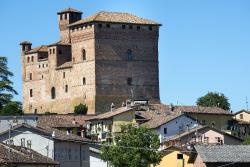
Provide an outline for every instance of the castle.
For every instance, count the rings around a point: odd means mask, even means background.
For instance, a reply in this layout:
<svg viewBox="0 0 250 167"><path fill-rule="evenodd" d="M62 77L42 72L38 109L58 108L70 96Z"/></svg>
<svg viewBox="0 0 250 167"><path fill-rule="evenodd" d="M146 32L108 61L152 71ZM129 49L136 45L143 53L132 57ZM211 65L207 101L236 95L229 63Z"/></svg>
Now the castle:
<svg viewBox="0 0 250 167"><path fill-rule="evenodd" d="M73 112L75 106L81 103L88 105L88 114L101 113L110 110L110 105L113 104L119 106L128 98L148 100L155 103L160 102L159 93L158 47L159 28L161 25L156 22L138 17L128 13L108 12L99 12L91 16L82 19L82 12L69 8L57 13L60 32L60 41L52 44L31 48L32 44L27 41L20 43L21 47L22 74L23 86L23 109L25 113L43 113L47 112L64 114Z"/></svg>

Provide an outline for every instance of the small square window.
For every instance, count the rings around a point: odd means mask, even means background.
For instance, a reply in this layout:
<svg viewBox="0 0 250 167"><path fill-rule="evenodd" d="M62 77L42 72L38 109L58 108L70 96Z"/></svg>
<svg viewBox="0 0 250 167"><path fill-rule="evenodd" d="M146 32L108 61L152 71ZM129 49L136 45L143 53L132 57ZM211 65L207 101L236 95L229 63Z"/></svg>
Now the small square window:
<svg viewBox="0 0 250 167"><path fill-rule="evenodd" d="M177 159L180 160L178 159L183 159L183 154L177 154Z"/></svg>
<svg viewBox="0 0 250 167"><path fill-rule="evenodd" d="M137 30L140 30L141 27L139 26L137 26Z"/></svg>
<svg viewBox="0 0 250 167"><path fill-rule="evenodd" d="M133 25L129 25L129 29L133 29Z"/></svg>
<svg viewBox="0 0 250 167"><path fill-rule="evenodd" d="M58 53L61 54L62 54L62 52L59 48Z"/></svg>
<svg viewBox="0 0 250 167"><path fill-rule="evenodd" d="M122 25L122 29L125 29L126 27L126 25Z"/></svg>
<svg viewBox="0 0 250 167"><path fill-rule="evenodd" d="M98 24L98 27L101 28L102 28L102 24Z"/></svg>
<svg viewBox="0 0 250 167"><path fill-rule="evenodd" d="M109 28L110 28L110 24L106 24L106 27Z"/></svg>
<svg viewBox="0 0 250 167"><path fill-rule="evenodd" d="M149 30L152 30L152 26L149 26Z"/></svg>

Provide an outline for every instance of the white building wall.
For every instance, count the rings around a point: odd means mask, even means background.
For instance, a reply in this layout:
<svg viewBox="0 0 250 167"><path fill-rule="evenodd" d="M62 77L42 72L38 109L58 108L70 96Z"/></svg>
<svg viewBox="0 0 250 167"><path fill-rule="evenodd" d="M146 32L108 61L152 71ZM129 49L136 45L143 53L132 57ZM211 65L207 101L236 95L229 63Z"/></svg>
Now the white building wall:
<svg viewBox="0 0 250 167"><path fill-rule="evenodd" d="M160 141L161 142L170 138L176 135L186 131L189 129L192 129L198 126L197 122L194 120L184 115L181 116L176 118L172 120L161 126L156 130L159 135ZM164 132L164 128L167 128L167 132L165 135Z"/></svg>
<svg viewBox="0 0 250 167"><path fill-rule="evenodd" d="M96 153L90 152L90 167L108 167L107 162L106 162L102 160L101 161L100 155Z"/></svg>
<svg viewBox="0 0 250 167"><path fill-rule="evenodd" d="M48 138L49 137L42 136L33 132L32 132L28 130L23 131L22 129L19 129L17 130L23 133L20 133L16 131L15 132L11 131L11 139L13 140L13 144L17 146L21 146L21 139L24 138L25 140L25 148L27 145L27 140L31 140L31 149L32 149L45 156L47 156L50 158L54 159L54 144L53 140ZM4 138L6 139L1 140L5 143L8 141L8 138Z"/></svg>

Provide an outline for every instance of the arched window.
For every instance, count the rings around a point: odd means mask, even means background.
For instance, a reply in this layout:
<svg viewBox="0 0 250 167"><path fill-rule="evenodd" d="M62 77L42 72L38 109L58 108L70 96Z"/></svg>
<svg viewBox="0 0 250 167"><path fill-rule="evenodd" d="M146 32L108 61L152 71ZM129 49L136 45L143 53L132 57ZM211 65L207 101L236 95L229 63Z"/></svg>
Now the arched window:
<svg viewBox="0 0 250 167"><path fill-rule="evenodd" d="M82 49L82 60L86 60L86 50L84 49Z"/></svg>
<svg viewBox="0 0 250 167"><path fill-rule="evenodd" d="M51 98L54 99L56 98L56 92L55 87L52 87L51 90Z"/></svg>
<svg viewBox="0 0 250 167"><path fill-rule="evenodd" d="M132 61L133 57L132 52L132 50L128 49L127 52L127 59L128 61Z"/></svg>
<svg viewBox="0 0 250 167"><path fill-rule="evenodd" d="M31 62L30 61L30 57L27 57L27 63Z"/></svg>
<svg viewBox="0 0 250 167"><path fill-rule="evenodd" d="M32 56L31 58L31 62L34 62L34 57Z"/></svg>
<svg viewBox="0 0 250 167"><path fill-rule="evenodd" d="M65 85L65 91L67 94L68 90L68 85Z"/></svg>
<svg viewBox="0 0 250 167"><path fill-rule="evenodd" d="M86 78L84 76L82 81L83 83L83 85L86 85Z"/></svg>

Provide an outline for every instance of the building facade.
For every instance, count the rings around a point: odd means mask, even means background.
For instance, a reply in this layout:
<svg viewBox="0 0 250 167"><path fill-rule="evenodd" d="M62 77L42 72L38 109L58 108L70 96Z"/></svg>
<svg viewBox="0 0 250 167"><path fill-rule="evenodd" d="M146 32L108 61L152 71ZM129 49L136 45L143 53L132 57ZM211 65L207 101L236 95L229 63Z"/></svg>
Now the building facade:
<svg viewBox="0 0 250 167"><path fill-rule="evenodd" d="M101 113L109 110L111 104L120 105L128 98L137 99L146 99L152 102L160 102L159 95L158 54L159 23L146 19L141 18L128 13L106 12L100 12L88 17L81 19L82 12L70 8L57 13L60 32L60 41L49 45L43 45L32 49L32 43L26 41L21 43L22 76L23 84L23 109L25 113L42 113L46 112L67 113L71 113L76 105L83 103L87 104L88 108L88 114Z"/></svg>

